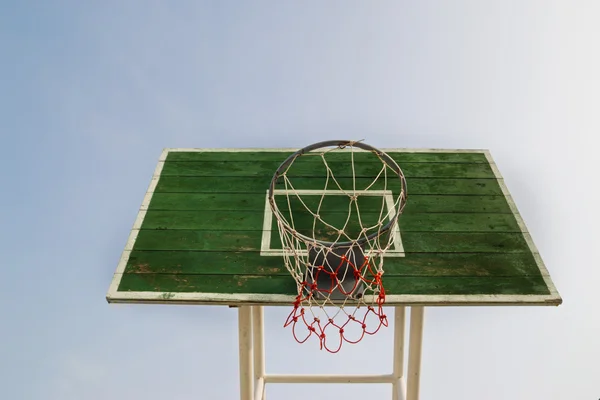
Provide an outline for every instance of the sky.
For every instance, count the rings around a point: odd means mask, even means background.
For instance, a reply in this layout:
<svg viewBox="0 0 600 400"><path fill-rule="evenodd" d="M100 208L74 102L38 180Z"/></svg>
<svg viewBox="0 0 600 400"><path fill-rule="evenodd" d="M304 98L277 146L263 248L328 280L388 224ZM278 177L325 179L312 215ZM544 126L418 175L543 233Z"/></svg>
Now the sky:
<svg viewBox="0 0 600 400"><path fill-rule="evenodd" d="M599 399L600 266L594 250L599 238L597 142L600 129L600 24L600 3L593 1L427 1L415 2L301 1L127 1L85 2L6 2L0 15L0 133L4 152L0 162L0 251L3 275L0 281L0 398L13 399L235 399L238 395L236 310L223 307L108 305L105 295L160 153L164 147L298 147L329 138L363 139L376 147L490 148L565 304L558 307L511 307L431 308L426 310L421 386L422 399L468 400L539 399ZM282 324L288 309L266 310L267 372L387 373L392 336L391 328L335 356L295 343ZM391 392L387 386L324 386L272 385L267 390L268 399L383 398Z"/></svg>

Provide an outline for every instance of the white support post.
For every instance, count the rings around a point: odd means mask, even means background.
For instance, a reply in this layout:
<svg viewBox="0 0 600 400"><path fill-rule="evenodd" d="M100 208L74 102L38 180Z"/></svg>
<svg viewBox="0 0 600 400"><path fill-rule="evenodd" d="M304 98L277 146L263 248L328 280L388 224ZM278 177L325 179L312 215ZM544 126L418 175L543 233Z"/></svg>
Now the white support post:
<svg viewBox="0 0 600 400"><path fill-rule="evenodd" d="M265 400L265 361L264 338L264 312L262 306L252 306L252 330L253 342L254 372L254 384L255 382L254 391L254 400Z"/></svg>
<svg viewBox="0 0 600 400"><path fill-rule="evenodd" d="M405 306L396 306L394 309L394 330L393 371L392 373L394 377L392 396L392 400L404 400L405 396L404 379L403 381L404 371L404 342L405 320Z"/></svg>
<svg viewBox="0 0 600 400"><path fill-rule="evenodd" d="M421 306L412 306L410 314L410 325L409 348L407 382L407 400L419 400L419 388L421 361L422 343L424 308Z"/></svg>
<svg viewBox="0 0 600 400"><path fill-rule="evenodd" d="M265 400L265 389L267 383L339 383L387 383L393 385L392 400L418 400L424 312L424 308L420 306L412 306L410 314L410 333L408 347L408 364L406 378L404 377L405 315L406 311L404 306L396 306L394 312L394 333L393 370L391 374L377 375L305 375L265 374L264 315L263 306L240 306L238 310L240 391L240 400Z"/></svg>
<svg viewBox="0 0 600 400"><path fill-rule="evenodd" d="M239 343L239 362L240 384L240 400L252 400L253 396L253 382L252 371L253 367L252 330L252 308L249 306L240 306L238 309L238 321Z"/></svg>

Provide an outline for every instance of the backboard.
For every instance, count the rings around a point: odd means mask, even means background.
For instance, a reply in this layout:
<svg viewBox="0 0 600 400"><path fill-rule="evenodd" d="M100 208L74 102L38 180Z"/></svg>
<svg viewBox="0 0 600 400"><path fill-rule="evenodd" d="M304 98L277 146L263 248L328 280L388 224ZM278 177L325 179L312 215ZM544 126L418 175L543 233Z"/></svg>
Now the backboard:
<svg viewBox="0 0 600 400"><path fill-rule="evenodd" d="M114 303L174 303L240 305L291 305L297 294L296 284L284 266L282 249L274 219L267 200L267 190L275 170L295 149L164 149L107 293L107 301ZM387 294L386 305L490 305L494 304L557 305L562 301L490 153L484 150L382 149L398 163L404 172L408 186L408 201L393 233L393 245L386 255L383 279ZM323 193L323 174L309 162L299 166L296 188L309 203ZM374 165L358 159L355 181L372 179ZM374 204L388 201L395 187L372 187ZM338 203L339 196L325 195L331 219L339 218L335 211L344 207ZM339 160L340 176L344 180L343 161ZM279 194L287 189L278 186Z"/></svg>

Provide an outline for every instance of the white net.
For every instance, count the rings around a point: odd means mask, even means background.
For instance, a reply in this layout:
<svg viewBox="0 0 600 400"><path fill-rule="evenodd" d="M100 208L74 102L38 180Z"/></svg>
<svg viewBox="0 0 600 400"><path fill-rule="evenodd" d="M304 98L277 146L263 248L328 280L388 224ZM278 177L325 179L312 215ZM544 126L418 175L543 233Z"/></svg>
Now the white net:
<svg viewBox="0 0 600 400"><path fill-rule="evenodd" d="M382 279L384 272L384 254L397 244L397 220L406 202L406 183L401 170L388 155L365 144L353 142L324 142L309 147L293 155L284 162L273 178L269 199L277 224L286 267L296 282L298 294L285 326L290 326L297 341L304 344L310 337L317 337L321 347L331 352L338 352L344 342L357 343L366 335L372 335L388 322L384 312L385 292Z"/></svg>

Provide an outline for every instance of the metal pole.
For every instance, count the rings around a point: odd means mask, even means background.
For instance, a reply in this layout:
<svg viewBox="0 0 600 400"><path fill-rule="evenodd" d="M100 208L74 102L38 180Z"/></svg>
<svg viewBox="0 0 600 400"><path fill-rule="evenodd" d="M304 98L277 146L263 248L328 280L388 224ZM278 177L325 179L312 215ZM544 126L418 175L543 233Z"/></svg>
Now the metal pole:
<svg viewBox="0 0 600 400"><path fill-rule="evenodd" d="M404 374L404 342L405 320L405 306L396 306L394 309L394 340L393 363L393 375L395 378L393 385L392 400L400 400L404 398L402 379Z"/></svg>
<svg viewBox="0 0 600 400"><path fill-rule="evenodd" d="M422 340L423 330L424 308L421 306L412 306L410 314L410 326L409 349L408 363L407 384L407 400L419 400L419 383L421 363Z"/></svg>
<svg viewBox="0 0 600 400"><path fill-rule="evenodd" d="M239 306L238 311L239 350L239 362L240 384L240 400L252 400L253 394L253 387L252 370L253 366L252 361L252 310L250 306Z"/></svg>
<svg viewBox="0 0 600 400"><path fill-rule="evenodd" d="M255 387L254 400L265 400L265 360L264 337L264 315L263 306L252 306L252 317L253 345L254 349L253 353L254 359L254 375Z"/></svg>

